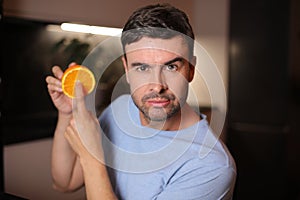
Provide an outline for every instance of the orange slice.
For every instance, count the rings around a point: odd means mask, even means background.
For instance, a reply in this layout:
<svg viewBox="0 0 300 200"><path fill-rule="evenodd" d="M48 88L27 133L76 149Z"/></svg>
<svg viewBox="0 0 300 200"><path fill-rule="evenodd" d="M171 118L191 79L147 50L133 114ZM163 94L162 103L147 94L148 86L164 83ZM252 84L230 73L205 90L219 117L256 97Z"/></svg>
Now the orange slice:
<svg viewBox="0 0 300 200"><path fill-rule="evenodd" d="M73 98L75 97L75 87L76 81L80 81L82 83L84 90L85 95L86 95L92 92L95 86L95 79L93 74L87 67L80 65L76 65L69 67L64 73L62 79L62 89L63 91L68 97Z"/></svg>

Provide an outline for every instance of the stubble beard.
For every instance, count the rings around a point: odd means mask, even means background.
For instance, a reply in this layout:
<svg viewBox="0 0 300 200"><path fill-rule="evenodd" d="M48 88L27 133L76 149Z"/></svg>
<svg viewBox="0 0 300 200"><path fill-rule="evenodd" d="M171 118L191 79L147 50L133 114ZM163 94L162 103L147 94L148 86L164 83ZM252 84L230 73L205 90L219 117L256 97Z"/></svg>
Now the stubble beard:
<svg viewBox="0 0 300 200"><path fill-rule="evenodd" d="M135 104L140 111L143 115L146 120L150 123L151 121L154 122L161 122L159 123L165 122L165 121L173 116L180 111L181 108L180 103L176 103L174 100L176 99L174 95L160 95L155 93L151 93L151 94L146 95L142 98L141 103L142 104L139 104L137 98L133 95L132 97ZM155 98L159 98L157 97L161 98L166 99L170 101L170 104L166 107L152 107L146 106L146 102L148 99Z"/></svg>

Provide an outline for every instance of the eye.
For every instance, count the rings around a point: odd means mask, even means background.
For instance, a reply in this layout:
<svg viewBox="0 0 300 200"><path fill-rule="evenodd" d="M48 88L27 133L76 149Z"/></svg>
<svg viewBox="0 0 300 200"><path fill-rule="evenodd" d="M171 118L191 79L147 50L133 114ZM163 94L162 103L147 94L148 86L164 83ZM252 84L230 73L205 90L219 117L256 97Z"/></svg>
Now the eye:
<svg viewBox="0 0 300 200"><path fill-rule="evenodd" d="M146 71L148 71L150 69L149 65L147 65L143 64L143 65L138 66L135 68L136 70L141 72Z"/></svg>
<svg viewBox="0 0 300 200"><path fill-rule="evenodd" d="M178 66L174 64L170 64L165 66L166 70L171 71L177 71L178 67Z"/></svg>

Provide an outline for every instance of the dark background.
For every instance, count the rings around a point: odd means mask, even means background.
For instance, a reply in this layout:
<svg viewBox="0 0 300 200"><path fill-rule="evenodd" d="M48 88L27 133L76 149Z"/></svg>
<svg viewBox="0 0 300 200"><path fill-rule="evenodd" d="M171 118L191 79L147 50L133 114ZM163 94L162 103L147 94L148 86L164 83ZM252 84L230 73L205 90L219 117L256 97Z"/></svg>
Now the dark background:
<svg viewBox="0 0 300 200"><path fill-rule="evenodd" d="M299 171L300 167L300 147L299 118L300 109L299 93L300 77L299 55L295 55L296 46L299 48L300 32L294 33L295 27L299 21L299 1L273 0L255 0L249 1L231 0L230 13L229 95L228 132L228 139L227 143L236 161L238 172L234 199L244 200L273 199L300 199Z"/></svg>
<svg viewBox="0 0 300 200"><path fill-rule="evenodd" d="M1 27L1 52L2 60L1 65L2 89L1 114L3 141L5 145L9 144L51 136L53 132L55 124L55 117L56 113L48 95L45 80L46 76L50 74L50 68L55 62L55 55L51 52L51 48L49 38L41 37L45 25L42 23L27 21L16 19L9 19L5 18L2 22ZM60 65L65 63L56 63Z"/></svg>

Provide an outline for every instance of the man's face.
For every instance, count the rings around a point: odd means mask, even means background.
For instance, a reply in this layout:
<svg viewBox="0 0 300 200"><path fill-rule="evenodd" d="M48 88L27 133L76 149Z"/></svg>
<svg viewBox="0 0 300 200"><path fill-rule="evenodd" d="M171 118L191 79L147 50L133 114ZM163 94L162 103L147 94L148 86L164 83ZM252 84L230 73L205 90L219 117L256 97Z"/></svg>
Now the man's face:
<svg viewBox="0 0 300 200"><path fill-rule="evenodd" d="M163 121L170 118L179 113L180 109L186 102L188 91L188 84L193 79L194 71L193 65L188 62L189 54L188 46L182 37L177 36L170 39L161 39L144 37L137 42L125 46L127 61L123 57L123 62L126 73L126 77L131 89L131 94L135 104L139 108L140 112L146 121Z"/></svg>

